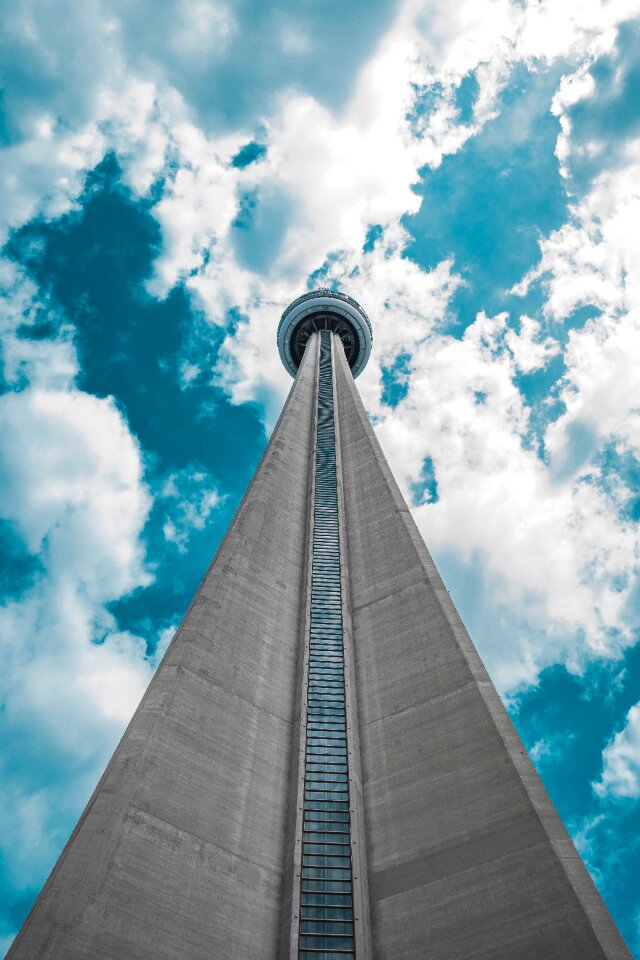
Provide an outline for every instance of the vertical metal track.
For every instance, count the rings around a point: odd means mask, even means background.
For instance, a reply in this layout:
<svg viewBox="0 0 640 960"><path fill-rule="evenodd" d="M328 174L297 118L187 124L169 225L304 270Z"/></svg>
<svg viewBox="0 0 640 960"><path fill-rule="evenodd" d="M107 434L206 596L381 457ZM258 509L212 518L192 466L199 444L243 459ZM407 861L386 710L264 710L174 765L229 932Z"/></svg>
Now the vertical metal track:
<svg viewBox="0 0 640 960"><path fill-rule="evenodd" d="M335 960L339 957L355 957L349 773L345 692L345 662L343 636L341 566L331 345L331 332L321 331L319 370L314 502L308 671L307 675L302 850L298 944L298 956L304 960Z"/></svg>

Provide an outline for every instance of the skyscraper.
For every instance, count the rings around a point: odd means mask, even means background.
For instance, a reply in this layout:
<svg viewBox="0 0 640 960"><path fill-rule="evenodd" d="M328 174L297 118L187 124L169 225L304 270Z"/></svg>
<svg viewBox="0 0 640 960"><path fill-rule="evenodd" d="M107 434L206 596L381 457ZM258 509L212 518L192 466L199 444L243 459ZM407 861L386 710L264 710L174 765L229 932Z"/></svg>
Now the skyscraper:
<svg viewBox="0 0 640 960"><path fill-rule="evenodd" d="M346 295L321 289L300 297L284 312L278 332L279 354L296 380L260 465L174 639L83 815L10 952L13 960L192 960L241 958L327 960L339 957L446 960L590 960L630 956L531 764L423 543L373 433L354 384L371 351L371 326L362 307Z"/></svg>

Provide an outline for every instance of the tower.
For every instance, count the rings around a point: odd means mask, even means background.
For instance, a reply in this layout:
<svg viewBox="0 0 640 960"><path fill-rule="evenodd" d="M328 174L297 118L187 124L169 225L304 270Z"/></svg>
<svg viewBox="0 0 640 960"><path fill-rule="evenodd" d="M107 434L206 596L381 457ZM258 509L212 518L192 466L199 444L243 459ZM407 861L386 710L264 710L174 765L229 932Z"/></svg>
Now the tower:
<svg viewBox="0 0 640 960"><path fill-rule="evenodd" d="M347 295L320 289L300 297L283 313L278 332L279 355L296 379L262 461L165 657L9 955L14 960L245 960L335 960L340 957L361 960L514 960L597 960L630 956L532 766L422 541L382 454L354 384L371 350L371 325L363 309Z"/></svg>

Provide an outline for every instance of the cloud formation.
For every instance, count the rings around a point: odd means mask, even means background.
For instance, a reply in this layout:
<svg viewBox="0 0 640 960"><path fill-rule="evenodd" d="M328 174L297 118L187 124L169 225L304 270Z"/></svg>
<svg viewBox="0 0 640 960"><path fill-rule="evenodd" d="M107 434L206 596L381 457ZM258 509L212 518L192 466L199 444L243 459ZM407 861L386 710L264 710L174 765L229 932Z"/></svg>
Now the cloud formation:
<svg viewBox="0 0 640 960"><path fill-rule="evenodd" d="M603 754L604 763L601 778L595 785L595 789L599 796L640 799L640 703L635 705L629 710L624 727L617 733L606 747Z"/></svg>
<svg viewBox="0 0 640 960"><path fill-rule="evenodd" d="M8 788L3 821L14 889L34 889L138 698L181 612L152 592L165 554L189 564L194 544L242 491L231 466L246 438L235 438L238 409L257 410L270 430L290 385L274 346L279 312L307 286L340 285L362 302L374 321L374 356L358 383L382 445L498 685L509 696L544 683L558 666L576 675L626 657L637 640L639 425L634 386L640 357L638 244L640 143L632 93L637 72L637 0L405 2L344 5L167 0L154 4L60 4L25 0L0 15L3 86L0 175L5 197L0 237L21 240L0 263L3 389L0 401L4 527L15 563L0 615L10 639L5 685L12 742L33 744L41 779L9 751L2 761ZM48 259L27 246L53 244L45 226L70 235L106 182L88 175L108 154L119 172L120 205L144 218L144 267L113 280L136 289L135 298L91 300L78 282L61 306L63 245ZM638 797L636 709L629 703L598 735L605 751L596 797ZM150 389L164 392L177 411L170 429L181 441L161 448ZM551 769L557 730L539 731L537 754ZM199 451L200 427L227 420L230 425L208 449ZM109 270L136 251L133 239L105 260ZM151 311L148 304L175 312L174 336ZM101 234L87 232L99 263ZM144 368L137 393L126 380Z"/></svg>
<svg viewBox="0 0 640 960"><path fill-rule="evenodd" d="M152 664L145 657L145 640L119 630L107 606L110 601L149 581L139 540L149 507L149 496L142 479L140 453L114 403L74 390L61 391L32 387L0 397L0 441L3 451L0 485L3 492L3 514L27 556L39 556L40 569L24 590L5 598L0 614L4 664L1 685L4 730L0 766L5 787L1 808L3 858L9 869L8 881L22 889L38 885L64 839L59 830L84 799L151 677Z"/></svg>

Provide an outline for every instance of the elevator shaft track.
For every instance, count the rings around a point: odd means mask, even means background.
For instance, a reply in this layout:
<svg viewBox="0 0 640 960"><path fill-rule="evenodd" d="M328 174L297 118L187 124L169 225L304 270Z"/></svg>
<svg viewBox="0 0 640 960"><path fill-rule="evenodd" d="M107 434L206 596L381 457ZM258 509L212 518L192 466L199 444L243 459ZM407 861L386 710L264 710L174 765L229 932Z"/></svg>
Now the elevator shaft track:
<svg viewBox="0 0 640 960"><path fill-rule="evenodd" d="M331 332L322 330L320 343L313 529L307 712L300 905L299 956L303 960L335 960L339 957L355 957L350 803L342 607L341 563L336 462L336 441L334 416Z"/></svg>

